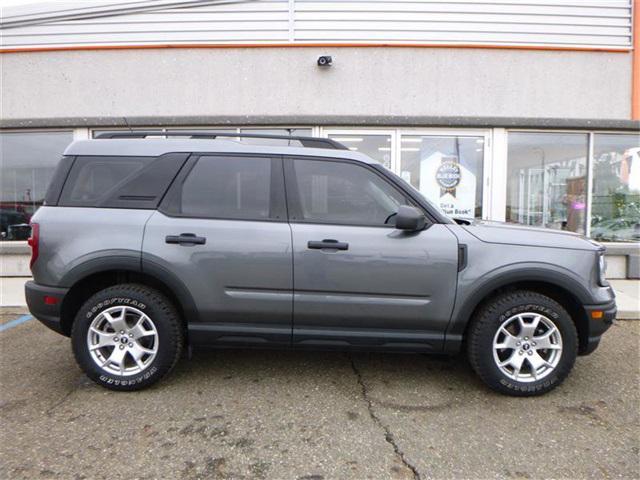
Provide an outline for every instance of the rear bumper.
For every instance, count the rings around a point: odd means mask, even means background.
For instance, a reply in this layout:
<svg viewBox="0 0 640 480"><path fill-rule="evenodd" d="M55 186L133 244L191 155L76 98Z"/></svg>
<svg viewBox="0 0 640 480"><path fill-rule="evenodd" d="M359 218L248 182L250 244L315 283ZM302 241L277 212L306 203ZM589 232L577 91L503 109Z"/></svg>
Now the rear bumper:
<svg viewBox="0 0 640 480"><path fill-rule="evenodd" d="M26 300L29 310L34 317L46 326L58 333L68 336L68 333L63 330L61 320L61 309L64 298L69 289L45 286L39 285L32 281L28 281L25 286L25 294Z"/></svg>
<svg viewBox="0 0 640 480"><path fill-rule="evenodd" d="M591 353L598 347L601 337L611 326L616 317L617 311L615 300L605 304L595 305L585 305L584 308L587 316L588 328L588 336L585 343L581 344L580 355L587 355ZM593 317L595 312L602 312L601 315L595 313L596 318Z"/></svg>

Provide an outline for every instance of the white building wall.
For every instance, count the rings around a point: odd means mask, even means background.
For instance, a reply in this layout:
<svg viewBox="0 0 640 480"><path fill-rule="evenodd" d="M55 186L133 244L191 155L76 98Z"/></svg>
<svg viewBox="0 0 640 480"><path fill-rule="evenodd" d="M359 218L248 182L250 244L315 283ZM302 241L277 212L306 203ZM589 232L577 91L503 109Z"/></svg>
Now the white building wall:
<svg viewBox="0 0 640 480"><path fill-rule="evenodd" d="M631 77L631 53L408 48L335 48L262 48L77 51L5 54L0 56L1 67L3 121L10 123L18 119L52 119L48 126L65 125L54 120L64 118L77 118L76 127L92 123L85 118L239 116L239 124L252 124L251 118L258 116L312 116L315 124L322 123L321 117L332 115L386 116L523 117L578 119L630 119ZM334 65L327 69L318 68L316 61L321 54L334 55Z"/></svg>

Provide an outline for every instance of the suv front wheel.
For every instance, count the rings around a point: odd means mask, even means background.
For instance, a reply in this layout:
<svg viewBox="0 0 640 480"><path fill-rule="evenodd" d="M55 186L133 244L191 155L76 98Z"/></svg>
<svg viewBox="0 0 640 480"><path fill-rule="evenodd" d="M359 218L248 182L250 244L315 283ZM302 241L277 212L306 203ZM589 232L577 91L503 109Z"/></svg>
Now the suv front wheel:
<svg viewBox="0 0 640 480"><path fill-rule="evenodd" d="M467 342L469 359L472 367L485 383L494 390L516 396L527 396L543 394L559 385L571 371L577 355L578 340L575 326L570 316L564 308L554 300L537 292L520 290L499 295L488 301L481 309L470 327Z"/></svg>
<svg viewBox="0 0 640 480"><path fill-rule="evenodd" d="M183 343L183 333L179 317L174 307L162 294L146 286L134 284L122 284L102 290L87 300L77 313L72 330L72 344L75 357L79 365L90 379L103 386L115 390L136 390L144 388L158 381L174 367L180 355Z"/></svg>

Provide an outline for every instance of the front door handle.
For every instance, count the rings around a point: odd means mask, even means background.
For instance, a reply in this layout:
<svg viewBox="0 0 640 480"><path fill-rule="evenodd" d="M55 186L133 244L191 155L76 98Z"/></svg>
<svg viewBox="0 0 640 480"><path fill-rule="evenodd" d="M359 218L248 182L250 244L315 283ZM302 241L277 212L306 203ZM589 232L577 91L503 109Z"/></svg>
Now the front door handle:
<svg viewBox="0 0 640 480"><path fill-rule="evenodd" d="M340 242L336 240L332 239L325 239L321 241L308 241L308 249L323 249L344 250L348 250L348 243L344 242Z"/></svg>
<svg viewBox="0 0 640 480"><path fill-rule="evenodd" d="M206 243L206 237L201 237L196 235L192 233L182 233L179 235L167 235L165 239L166 243L169 244L194 245L202 245Z"/></svg>

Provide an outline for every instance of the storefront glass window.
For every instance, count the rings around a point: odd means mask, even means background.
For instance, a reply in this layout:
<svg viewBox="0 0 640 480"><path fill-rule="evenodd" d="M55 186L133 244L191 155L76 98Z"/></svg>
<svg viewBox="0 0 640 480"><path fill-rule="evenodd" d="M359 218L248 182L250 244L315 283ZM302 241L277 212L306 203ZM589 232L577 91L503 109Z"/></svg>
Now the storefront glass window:
<svg viewBox="0 0 640 480"><path fill-rule="evenodd" d="M453 217L480 218L482 213L484 141L484 137L462 136L401 136L401 176L442 209L447 214Z"/></svg>
<svg viewBox="0 0 640 480"><path fill-rule="evenodd" d="M602 241L618 241L623 242L640 241L640 135L626 134L594 134L593 180L591 212L591 238Z"/></svg>
<svg viewBox="0 0 640 480"><path fill-rule="evenodd" d="M523 224L584 233L585 229L586 201L586 181L588 145L588 135L580 133L535 133L511 132L508 137L507 192L506 221Z"/></svg>
<svg viewBox="0 0 640 480"><path fill-rule="evenodd" d="M0 132L0 240L26 240L30 234L29 223L32 215L43 202L47 187L57 164L67 146L73 139L73 133L69 131L46 132Z"/></svg>
<svg viewBox="0 0 640 480"><path fill-rule="evenodd" d="M351 150L361 152L378 161L387 168L391 169L392 148L391 135L383 134L344 134L336 133L334 134L329 134L328 137L343 144Z"/></svg>

